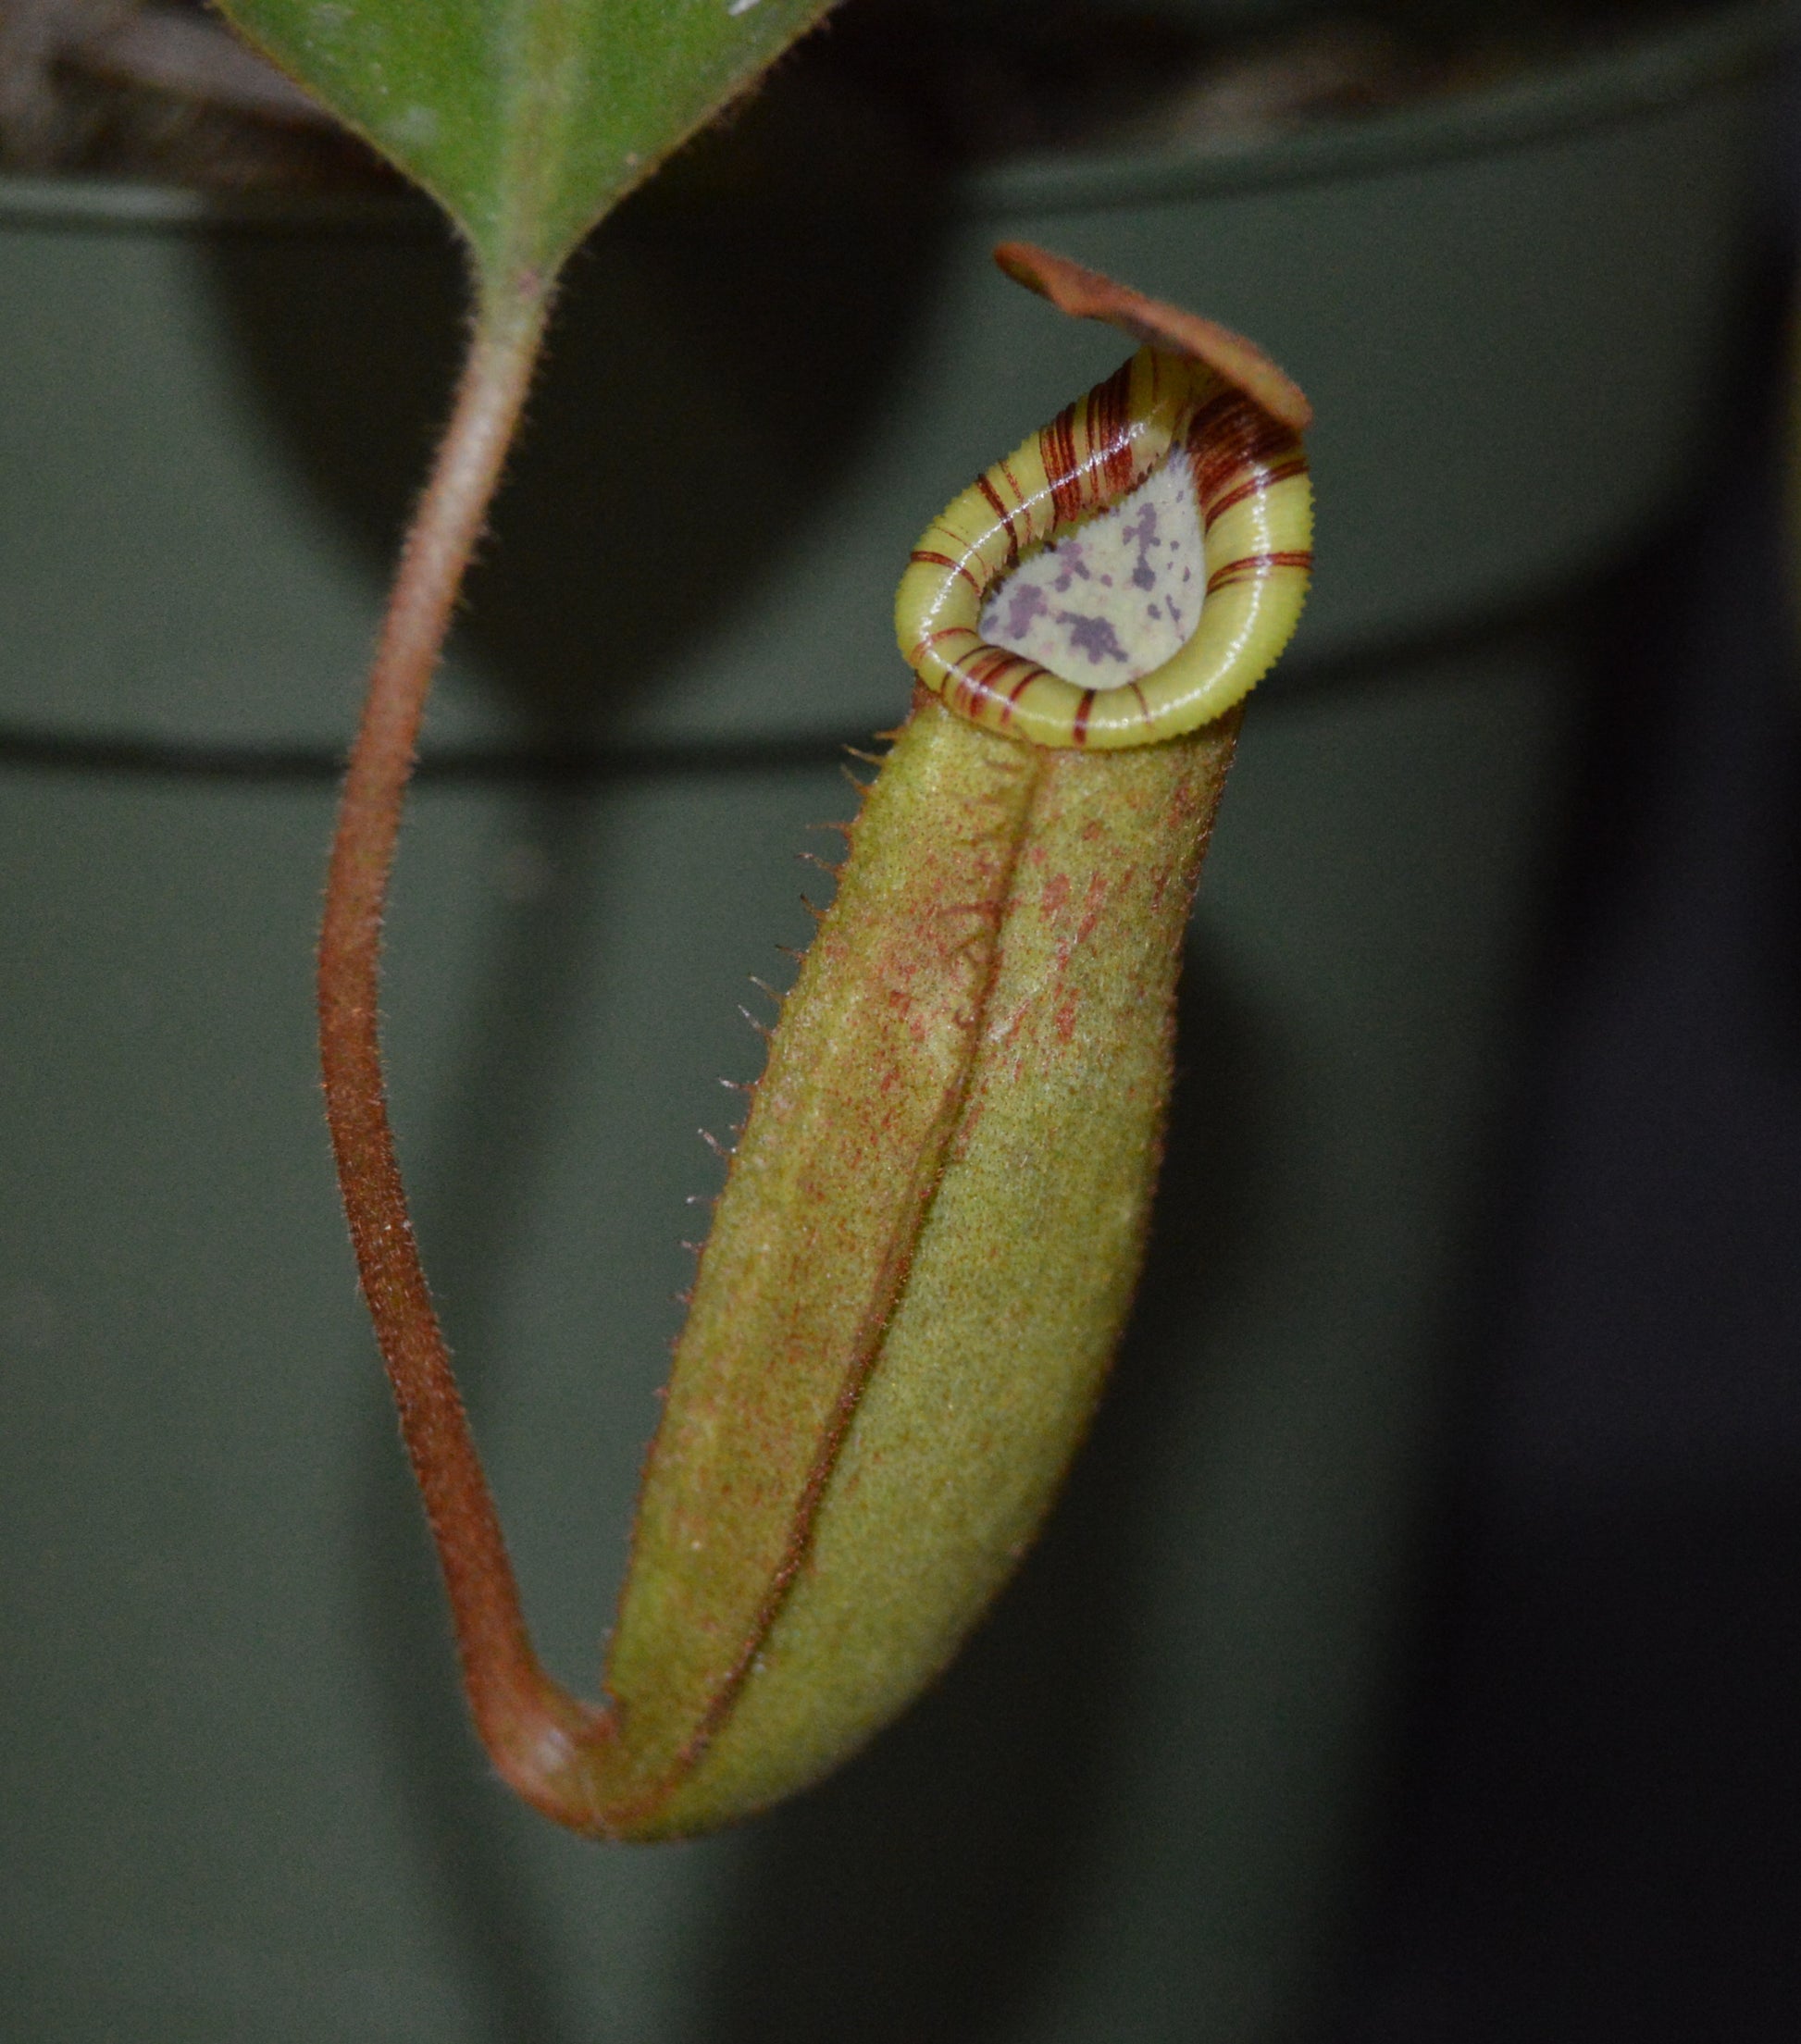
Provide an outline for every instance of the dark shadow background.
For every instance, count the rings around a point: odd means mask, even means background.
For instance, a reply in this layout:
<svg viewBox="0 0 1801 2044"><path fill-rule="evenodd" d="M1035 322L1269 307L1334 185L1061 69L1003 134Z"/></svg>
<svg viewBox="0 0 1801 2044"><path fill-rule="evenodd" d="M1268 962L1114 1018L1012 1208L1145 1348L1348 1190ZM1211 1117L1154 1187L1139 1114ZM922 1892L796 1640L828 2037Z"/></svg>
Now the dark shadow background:
<svg viewBox="0 0 1801 2044"><path fill-rule="evenodd" d="M1616 584L1600 613L1593 721L1544 958L1542 1021L1485 1283L1472 1299L1471 1360L1447 1497L1426 1537L1412 1705L1392 1753L1390 1819L1353 1954L1316 2034L1323 2044L1569 2044L1601 2037L1674 2044L1801 2035L1801 674L1790 606L1795 541L1782 524L1788 362L1775 291L1707 497L1688 524Z"/></svg>

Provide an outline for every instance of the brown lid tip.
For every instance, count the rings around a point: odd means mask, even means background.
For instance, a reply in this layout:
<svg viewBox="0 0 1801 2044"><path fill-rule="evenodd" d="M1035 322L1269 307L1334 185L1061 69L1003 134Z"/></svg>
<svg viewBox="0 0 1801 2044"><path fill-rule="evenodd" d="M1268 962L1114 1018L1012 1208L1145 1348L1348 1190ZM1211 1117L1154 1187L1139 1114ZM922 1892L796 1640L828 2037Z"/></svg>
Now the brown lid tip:
<svg viewBox="0 0 1801 2044"><path fill-rule="evenodd" d="M1298 387L1252 342L1214 321L1152 299L1057 254L1025 242L1008 242L994 249L995 261L1010 278L1042 295L1064 314L1109 322L1136 341L1190 357L1205 365L1274 417L1298 431L1310 426L1313 408Z"/></svg>

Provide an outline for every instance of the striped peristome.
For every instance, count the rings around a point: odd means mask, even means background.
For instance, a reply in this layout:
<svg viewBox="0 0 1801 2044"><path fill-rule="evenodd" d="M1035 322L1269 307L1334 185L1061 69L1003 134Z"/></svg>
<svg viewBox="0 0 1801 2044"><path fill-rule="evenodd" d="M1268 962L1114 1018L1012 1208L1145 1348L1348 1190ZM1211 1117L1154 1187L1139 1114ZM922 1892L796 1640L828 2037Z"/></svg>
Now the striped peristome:
<svg viewBox="0 0 1801 2044"><path fill-rule="evenodd" d="M1311 502L1306 459L1291 406L1286 418L1167 331L979 477L938 515L915 546L896 599L897 638L920 681L958 714L985 727L1041 745L1103 750L1154 743L1209 723L1240 701L1278 657L1297 624L1311 566ZM1187 455L1199 508L1206 575L1204 598L1193 633L1161 666L1113 686L1083 685L983 635L983 607L1025 559L1119 503L1176 450Z"/></svg>

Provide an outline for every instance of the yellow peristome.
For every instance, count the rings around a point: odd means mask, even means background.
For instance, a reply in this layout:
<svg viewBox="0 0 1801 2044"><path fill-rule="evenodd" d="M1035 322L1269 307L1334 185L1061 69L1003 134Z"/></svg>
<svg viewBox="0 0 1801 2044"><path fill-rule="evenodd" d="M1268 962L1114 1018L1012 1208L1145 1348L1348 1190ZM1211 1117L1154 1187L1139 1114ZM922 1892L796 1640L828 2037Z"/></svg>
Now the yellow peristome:
<svg viewBox="0 0 1801 2044"><path fill-rule="evenodd" d="M1305 596L1311 562L1311 493L1299 435L1200 362L1149 346L963 491L921 537L896 598L897 639L919 679L957 713L987 728L1044 746L1108 749L1154 743L1211 722L1238 702L1273 665L1292 635ZM1112 688L1086 687L984 637L980 618L987 597L1030 552L1121 501L1178 444L1190 454L1201 525L1206 592L1195 631L1173 656L1143 675Z"/></svg>

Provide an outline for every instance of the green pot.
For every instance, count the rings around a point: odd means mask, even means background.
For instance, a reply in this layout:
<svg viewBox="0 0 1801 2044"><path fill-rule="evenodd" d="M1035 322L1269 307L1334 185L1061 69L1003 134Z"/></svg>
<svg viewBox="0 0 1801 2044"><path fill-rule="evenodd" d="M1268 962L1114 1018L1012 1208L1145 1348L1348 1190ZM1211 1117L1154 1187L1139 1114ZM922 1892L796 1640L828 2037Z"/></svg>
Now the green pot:
<svg viewBox="0 0 1801 2044"><path fill-rule="evenodd" d="M455 266L410 208L221 214L181 197L73 186L0 186L0 772L4 772L7 1224L0 1261L10 1411L0 1490L7 1601L0 2028L40 2044L515 2040L1263 2039L1295 2033L1332 1961L1368 1837L1390 1666L1484 1154L1580 690L1583 594L1681 501L1731 360L1779 6L1739 7L1491 94L1204 162L1140 157L1020 166L909 204L873 175L859 216L681 191L627 209L583 262L432 728L391 923L393 1092L425 1245L549 1658L590 1688L686 1265L684 1198L717 1183L695 1127L719 1127L760 1053L736 1003L807 930L792 854L847 803L836 747L895 721L908 690L888 628L889 592L914 534L967 477L1113 364L1116 343L1015 293L985 262L1000 236L1037 239L1254 333L1317 403L1318 590L1286 675L1256 704L1202 893L1159 1242L1115 1394L1044 1547L941 1689L833 1784L741 1833L686 1848L607 1852L562 1837L503 1800L463 1728L437 1595L354 1290L317 1112L307 977L332 787L395 532L444 395L455 329Z"/></svg>

